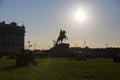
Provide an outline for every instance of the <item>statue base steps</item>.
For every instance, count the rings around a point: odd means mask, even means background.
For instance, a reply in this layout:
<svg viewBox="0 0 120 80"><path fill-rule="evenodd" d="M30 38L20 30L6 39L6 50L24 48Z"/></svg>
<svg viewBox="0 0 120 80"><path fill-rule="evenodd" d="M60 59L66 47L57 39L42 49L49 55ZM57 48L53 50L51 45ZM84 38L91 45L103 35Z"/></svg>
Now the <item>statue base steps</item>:
<svg viewBox="0 0 120 80"><path fill-rule="evenodd" d="M50 56L53 57L67 57L67 56L69 52L69 48L70 44L64 43L60 43L62 44L59 44L50 49Z"/></svg>

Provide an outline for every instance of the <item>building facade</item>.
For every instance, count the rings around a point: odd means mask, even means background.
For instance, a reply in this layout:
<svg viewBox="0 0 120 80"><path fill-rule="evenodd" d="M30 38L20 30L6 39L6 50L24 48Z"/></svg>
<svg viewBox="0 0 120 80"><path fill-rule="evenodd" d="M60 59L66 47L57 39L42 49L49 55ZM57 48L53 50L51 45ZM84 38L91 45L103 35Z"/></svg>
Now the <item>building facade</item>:
<svg viewBox="0 0 120 80"><path fill-rule="evenodd" d="M4 21L0 23L0 53L14 53L18 52L21 48L24 48L24 43L25 29L24 25L22 26L18 26L17 23L13 22L9 24L6 24Z"/></svg>

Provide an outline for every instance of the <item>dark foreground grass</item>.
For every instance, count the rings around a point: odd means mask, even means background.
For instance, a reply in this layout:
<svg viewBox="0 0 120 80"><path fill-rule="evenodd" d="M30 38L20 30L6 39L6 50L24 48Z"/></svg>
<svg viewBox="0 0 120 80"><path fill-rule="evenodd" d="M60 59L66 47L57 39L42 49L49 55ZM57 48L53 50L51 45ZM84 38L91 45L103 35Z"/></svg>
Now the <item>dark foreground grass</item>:
<svg viewBox="0 0 120 80"><path fill-rule="evenodd" d="M38 63L38 65L37 66L27 67L16 67L15 64L15 60L13 60L2 58L4 59L0 60L0 80L120 80L120 64L118 63L112 63L112 60L110 59L91 59L85 62L83 61L76 61L71 59L63 58L49 58L37 59Z"/></svg>

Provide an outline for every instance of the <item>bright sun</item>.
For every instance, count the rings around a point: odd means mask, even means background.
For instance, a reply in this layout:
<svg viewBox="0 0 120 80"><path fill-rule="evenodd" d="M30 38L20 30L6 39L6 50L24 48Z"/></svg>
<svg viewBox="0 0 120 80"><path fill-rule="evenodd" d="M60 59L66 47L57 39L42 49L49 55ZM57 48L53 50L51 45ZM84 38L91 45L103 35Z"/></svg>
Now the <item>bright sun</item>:
<svg viewBox="0 0 120 80"><path fill-rule="evenodd" d="M79 9L75 14L74 16L77 21L80 22L84 21L86 18L86 16L85 12L81 9Z"/></svg>

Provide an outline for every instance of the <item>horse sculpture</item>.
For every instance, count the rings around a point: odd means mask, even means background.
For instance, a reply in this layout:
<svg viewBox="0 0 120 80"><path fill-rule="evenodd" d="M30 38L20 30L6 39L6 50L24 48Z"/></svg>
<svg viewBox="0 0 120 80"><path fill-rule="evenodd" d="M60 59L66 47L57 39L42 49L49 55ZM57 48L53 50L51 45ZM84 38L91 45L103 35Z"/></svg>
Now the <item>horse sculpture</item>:
<svg viewBox="0 0 120 80"><path fill-rule="evenodd" d="M56 45L59 43L63 43L62 42L64 38L65 40L69 38L65 35L66 31L64 30L62 30L64 31L60 30L60 34L57 40Z"/></svg>

